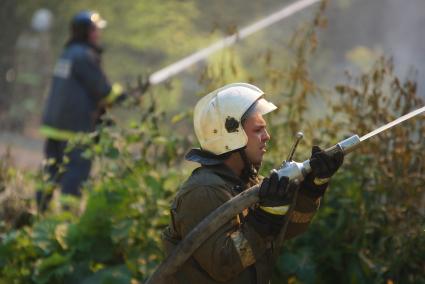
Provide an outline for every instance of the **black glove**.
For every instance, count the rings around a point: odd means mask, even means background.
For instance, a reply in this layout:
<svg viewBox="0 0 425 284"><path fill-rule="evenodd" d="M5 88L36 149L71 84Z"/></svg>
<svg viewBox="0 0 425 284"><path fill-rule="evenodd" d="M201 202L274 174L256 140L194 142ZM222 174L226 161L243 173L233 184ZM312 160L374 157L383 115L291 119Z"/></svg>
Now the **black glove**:
<svg viewBox="0 0 425 284"><path fill-rule="evenodd" d="M268 236L275 236L279 233L282 226L285 222L285 217L293 198L294 193L298 186L298 184L290 183L288 177L283 177L279 179L277 172L275 170L269 177L264 179L260 187L259 194L260 201L259 204L261 206L255 208L251 208L247 218L247 220L259 234L265 237Z"/></svg>
<svg viewBox="0 0 425 284"><path fill-rule="evenodd" d="M129 96L128 93L124 92L123 92L116 98L114 103L120 104L121 103L122 103L127 100Z"/></svg>
<svg viewBox="0 0 425 284"><path fill-rule="evenodd" d="M312 154L310 160L310 164L312 171L313 175L317 178L325 179L331 177L339 168L343 164L344 155L341 149L338 148L330 153L323 151L320 147L316 145L312 147Z"/></svg>
<svg viewBox="0 0 425 284"><path fill-rule="evenodd" d="M283 177L279 179L278 173L274 170L269 177L264 178L259 191L260 205L267 207L274 207L279 206L286 205L291 203L293 194L297 186L296 184L290 183L288 177Z"/></svg>
<svg viewBox="0 0 425 284"><path fill-rule="evenodd" d="M312 170L310 174L307 175L305 179L301 185L301 191L306 194L316 198L322 196L325 192L328 185L329 180L336 172L343 163L344 155L341 149L337 148L333 151L331 153L323 151L320 147L316 145L312 147L312 152L310 160L310 165Z"/></svg>

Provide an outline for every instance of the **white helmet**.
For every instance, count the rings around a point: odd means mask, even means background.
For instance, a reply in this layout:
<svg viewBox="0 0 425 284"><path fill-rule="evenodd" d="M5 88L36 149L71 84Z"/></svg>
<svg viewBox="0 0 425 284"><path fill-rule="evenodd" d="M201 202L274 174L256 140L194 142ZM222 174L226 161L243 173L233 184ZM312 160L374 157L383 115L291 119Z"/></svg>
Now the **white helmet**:
<svg viewBox="0 0 425 284"><path fill-rule="evenodd" d="M255 109L263 115L278 108L272 103L267 101L263 98L264 92L255 86L247 83L234 83L227 85L212 92L205 96L196 104L194 112L194 125L195 133L202 149L210 152L216 155L219 155L239 149L247 145L248 138L241 124L241 120L246 111L255 104Z"/></svg>

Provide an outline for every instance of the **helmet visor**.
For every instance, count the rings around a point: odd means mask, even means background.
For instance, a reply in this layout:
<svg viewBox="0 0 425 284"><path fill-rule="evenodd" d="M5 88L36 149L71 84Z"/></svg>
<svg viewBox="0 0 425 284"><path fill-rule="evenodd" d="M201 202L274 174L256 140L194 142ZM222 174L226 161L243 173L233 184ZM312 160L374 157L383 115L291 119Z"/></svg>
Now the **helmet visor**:
<svg viewBox="0 0 425 284"><path fill-rule="evenodd" d="M257 112L261 113L261 115L264 115L277 109L277 106L272 103L268 101L263 98L258 99L254 105L254 109L256 113Z"/></svg>
<svg viewBox="0 0 425 284"><path fill-rule="evenodd" d="M277 107L272 103L268 101L263 98L259 98L258 100L253 103L243 115L240 121L244 121L249 117L254 114L259 113L262 115L264 115L273 111L277 109Z"/></svg>

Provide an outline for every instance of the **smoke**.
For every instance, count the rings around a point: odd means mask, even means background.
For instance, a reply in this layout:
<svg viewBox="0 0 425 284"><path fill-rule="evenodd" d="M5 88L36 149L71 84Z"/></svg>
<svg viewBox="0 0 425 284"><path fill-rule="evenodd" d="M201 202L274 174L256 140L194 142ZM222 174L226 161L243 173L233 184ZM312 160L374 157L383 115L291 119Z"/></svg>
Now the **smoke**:
<svg viewBox="0 0 425 284"><path fill-rule="evenodd" d="M386 31L383 35L383 41L384 51L389 54L393 55L398 73L401 75L408 73L410 68L415 68L419 72L417 77L420 95L425 99L425 38L423 32L425 25L425 1L421 0L410 0L406 1L400 0L390 0L382 21L386 27Z"/></svg>
<svg viewBox="0 0 425 284"><path fill-rule="evenodd" d="M358 54L358 61L365 60L373 64L374 57L381 55L393 58L396 74L402 78L412 74L412 71L417 71L418 91L419 95L425 98L425 39L423 32L425 25L425 0L353 0L349 1L335 0L330 2L329 8L326 15L330 26L320 34L320 51L328 55L333 69L334 74L329 74L328 78L341 82L343 70L354 71L359 71L351 55ZM369 51L369 58L365 58L365 52L356 52L356 47L364 51ZM323 70L319 71L323 75Z"/></svg>

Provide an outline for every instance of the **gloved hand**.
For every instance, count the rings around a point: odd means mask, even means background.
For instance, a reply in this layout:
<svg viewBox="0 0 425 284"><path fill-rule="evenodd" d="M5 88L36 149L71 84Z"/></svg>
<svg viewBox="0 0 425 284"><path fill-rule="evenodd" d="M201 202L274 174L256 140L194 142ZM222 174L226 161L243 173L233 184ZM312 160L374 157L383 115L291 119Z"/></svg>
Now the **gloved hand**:
<svg viewBox="0 0 425 284"><path fill-rule="evenodd" d="M312 152L310 160L310 164L312 171L305 179L301 185L302 192L306 193L313 197L319 197L323 195L327 187L328 183L330 179L336 172L343 163L344 155L342 150L338 149L332 153L328 153L324 151L318 146L312 146Z"/></svg>
<svg viewBox="0 0 425 284"><path fill-rule="evenodd" d="M339 168L342 165L344 157L343 151L339 149L332 153L331 154L324 151L318 146L312 146L312 154L310 160L310 164L312 171L313 175L317 178L325 179L331 177Z"/></svg>
<svg viewBox="0 0 425 284"><path fill-rule="evenodd" d="M259 234L265 237L268 236L275 236L279 233L281 228L285 221L285 217L293 198L295 191L298 187L298 184L290 183L288 177L283 177L279 179L277 172L273 171L269 177L264 179L260 186L259 195L260 201L259 206L255 208L251 208L247 218L248 221Z"/></svg>
<svg viewBox="0 0 425 284"><path fill-rule="evenodd" d="M260 205L266 207L275 207L290 204L292 200L292 197L297 185L289 182L289 177L283 177L279 179L278 173L274 170L269 177L264 178L260 187L259 194L260 201Z"/></svg>

